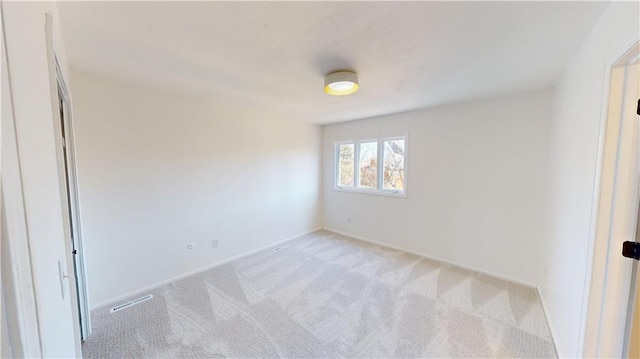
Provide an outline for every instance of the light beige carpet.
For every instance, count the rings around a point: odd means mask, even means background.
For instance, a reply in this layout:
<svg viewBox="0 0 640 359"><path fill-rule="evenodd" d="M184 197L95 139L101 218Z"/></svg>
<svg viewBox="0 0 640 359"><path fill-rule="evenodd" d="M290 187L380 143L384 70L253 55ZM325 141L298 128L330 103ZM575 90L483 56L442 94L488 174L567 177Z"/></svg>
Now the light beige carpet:
<svg viewBox="0 0 640 359"><path fill-rule="evenodd" d="M93 334L83 345L84 358L267 358L276 357L301 358L366 357L557 357L537 292L533 289L442 263L321 231L287 242L279 252L269 249L151 291L153 299L115 313L104 307L92 312Z"/></svg>

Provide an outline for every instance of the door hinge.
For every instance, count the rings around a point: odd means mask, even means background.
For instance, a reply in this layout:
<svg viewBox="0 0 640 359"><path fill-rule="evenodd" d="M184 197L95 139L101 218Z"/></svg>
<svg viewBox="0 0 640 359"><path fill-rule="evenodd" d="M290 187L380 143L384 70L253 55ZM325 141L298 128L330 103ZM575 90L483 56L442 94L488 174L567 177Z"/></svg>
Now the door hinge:
<svg viewBox="0 0 640 359"><path fill-rule="evenodd" d="M72 252L73 255L76 255L77 254L77 250L74 249Z"/></svg>
<svg viewBox="0 0 640 359"><path fill-rule="evenodd" d="M640 260L640 242L630 241L624 241L623 244L622 254L623 256L628 258L632 258L636 260Z"/></svg>

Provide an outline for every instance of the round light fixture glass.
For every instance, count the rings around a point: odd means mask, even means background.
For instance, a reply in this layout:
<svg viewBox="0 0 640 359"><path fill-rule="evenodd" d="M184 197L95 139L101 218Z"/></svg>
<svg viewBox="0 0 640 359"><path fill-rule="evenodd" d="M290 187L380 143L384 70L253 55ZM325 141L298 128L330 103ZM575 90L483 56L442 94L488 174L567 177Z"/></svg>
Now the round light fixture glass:
<svg viewBox="0 0 640 359"><path fill-rule="evenodd" d="M356 74L352 72L346 71L337 71L339 72L334 72L326 76L324 90L326 94L337 96L347 95L351 94L355 92L359 89L358 79Z"/></svg>

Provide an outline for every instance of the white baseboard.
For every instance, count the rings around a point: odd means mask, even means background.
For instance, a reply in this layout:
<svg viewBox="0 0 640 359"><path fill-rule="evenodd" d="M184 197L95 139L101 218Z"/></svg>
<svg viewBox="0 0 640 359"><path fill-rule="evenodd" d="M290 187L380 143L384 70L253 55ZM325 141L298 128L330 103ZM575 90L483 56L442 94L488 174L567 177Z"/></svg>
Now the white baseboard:
<svg viewBox="0 0 640 359"><path fill-rule="evenodd" d="M412 254L437 261L480 273L507 281L536 289L541 302L542 306L548 325L552 339L553 344L557 354L559 355L555 338L557 338L554 332L554 327L548 313L545 298L543 293L537 285L530 282L495 273L485 270L458 263L429 255L412 250L393 245L368 238L355 235L327 227L323 227L324 230L365 242L387 248Z"/></svg>
<svg viewBox="0 0 640 359"><path fill-rule="evenodd" d="M387 248L412 254L421 257L426 258L476 272L489 276L525 286L537 289L537 285L533 283L489 271L458 263L416 251L390 244L368 238L355 235L326 227L323 227L324 230L338 234L358 240Z"/></svg>
<svg viewBox="0 0 640 359"><path fill-rule="evenodd" d="M263 250L277 246L300 237L306 235L316 232L322 229L322 226L309 231L295 235L271 244L248 251L224 260L178 275L165 280L160 281L148 286L136 290L98 303L90 306L90 310L93 310L114 304L155 289L162 286L211 269L256 253Z"/></svg>

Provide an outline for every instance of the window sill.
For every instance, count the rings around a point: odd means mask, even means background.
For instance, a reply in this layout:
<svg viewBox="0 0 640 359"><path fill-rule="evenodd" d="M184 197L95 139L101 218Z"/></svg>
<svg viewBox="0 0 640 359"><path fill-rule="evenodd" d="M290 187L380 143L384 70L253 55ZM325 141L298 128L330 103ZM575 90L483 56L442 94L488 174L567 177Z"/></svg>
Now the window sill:
<svg viewBox="0 0 640 359"><path fill-rule="evenodd" d="M341 192L354 193L361 194L374 195L390 197L403 198L407 197L406 191L401 193L396 193L389 191L385 191L371 190L363 189L347 188L333 187L334 191Z"/></svg>

